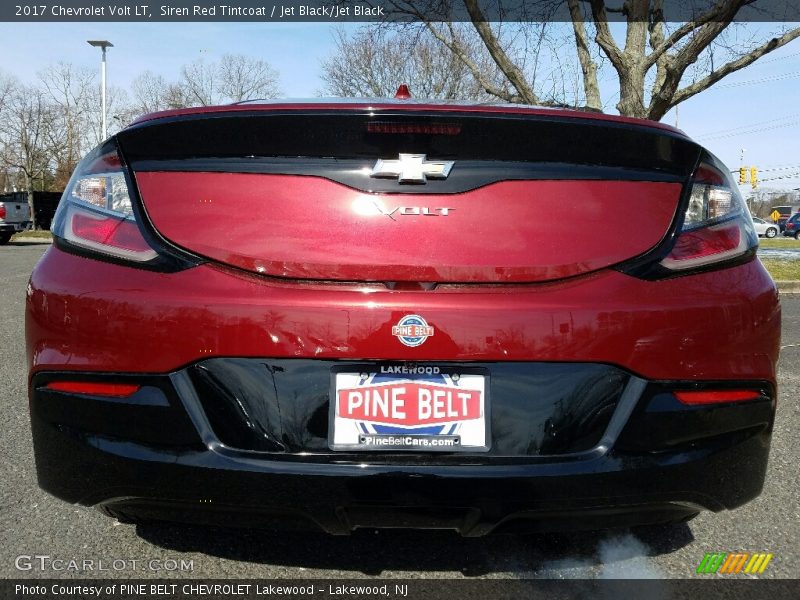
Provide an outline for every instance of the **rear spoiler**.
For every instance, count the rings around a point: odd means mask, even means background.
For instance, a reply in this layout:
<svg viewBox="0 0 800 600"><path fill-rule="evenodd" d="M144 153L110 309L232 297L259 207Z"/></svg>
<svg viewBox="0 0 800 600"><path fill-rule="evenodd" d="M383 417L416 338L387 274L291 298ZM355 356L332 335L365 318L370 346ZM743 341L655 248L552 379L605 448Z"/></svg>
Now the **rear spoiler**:
<svg viewBox="0 0 800 600"><path fill-rule="evenodd" d="M366 191L416 193L455 193L503 179L585 179L687 181L697 162L702 148L676 131L643 125L590 118L522 114L393 111L374 112L345 110L273 111L255 110L237 112L198 113L144 121L117 134L124 160L136 171L198 171L297 174L322 176ZM396 181L363 178L364 169L372 169L378 159L396 159L400 153L424 154L431 160L457 161L457 167L446 181L431 181L425 186L404 186L400 190Z"/></svg>

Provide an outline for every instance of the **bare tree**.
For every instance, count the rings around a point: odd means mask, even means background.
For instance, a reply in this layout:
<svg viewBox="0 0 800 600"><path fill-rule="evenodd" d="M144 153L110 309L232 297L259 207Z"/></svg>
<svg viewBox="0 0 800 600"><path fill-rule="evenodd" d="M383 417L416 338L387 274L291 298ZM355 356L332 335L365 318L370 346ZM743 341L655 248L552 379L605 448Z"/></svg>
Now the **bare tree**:
<svg viewBox="0 0 800 600"><path fill-rule="evenodd" d="M269 65L266 61L237 54L225 54L217 65L219 82L218 86L220 94L231 102L239 102L251 99L262 99L275 98L281 95L278 72Z"/></svg>
<svg viewBox="0 0 800 600"><path fill-rule="evenodd" d="M57 123L51 130L51 134L57 132L65 137L61 140L52 140L51 147L58 152L54 156L57 186L63 189L85 149L86 139L88 99L94 95L97 84L94 70L75 67L69 63L60 62L48 67L39 73L38 77L51 102L59 109L56 114Z"/></svg>
<svg viewBox="0 0 800 600"><path fill-rule="evenodd" d="M247 56L226 54L217 62L207 62L201 58L182 67L177 90L173 90L173 95L179 90L189 106L203 106L261 98L273 98L279 96L281 92L278 86L279 75L267 62Z"/></svg>
<svg viewBox="0 0 800 600"><path fill-rule="evenodd" d="M107 90L107 135L111 136L131 122L138 114L130 101L127 91L117 86L109 86ZM93 147L103 142L101 125L102 121L101 111L102 107L100 95L101 91L98 86L86 99L85 113L86 117L85 134L87 147Z"/></svg>
<svg viewBox="0 0 800 600"><path fill-rule="evenodd" d="M525 31L539 26L516 16L519 22L491 22L484 10L504 3L479 0L390 0L397 13L421 20L430 33L460 60L488 94L508 102L581 105L593 110L602 110L598 72L607 60L618 81L617 110L623 115L660 120L672 107L709 88L726 76L748 66L764 55L781 47L800 36L800 28L788 28L747 43L727 44L725 38L734 26L737 14L754 0L695 0L686 10L693 9L692 19L681 23L670 23L665 16L664 0L622 0L609 6L605 0L542 0L536 3L514 3L518 10L528 10L534 4L539 11L566 9L570 22L574 63L578 65L583 86L579 93L563 102L547 89L547 79L538 70L541 45L521 43ZM455 8L465 13L506 84L500 87L493 83L486 70L476 63L460 38L441 25L444 15ZM616 39L609 24L609 12L619 16L624 24L624 42ZM551 59L544 63L557 71L564 66L559 53L555 62ZM493 17L513 14L512 8L488 13Z"/></svg>
<svg viewBox="0 0 800 600"><path fill-rule="evenodd" d="M4 105L5 107L7 101L18 82L12 77L6 75L0 71L0 117L2 116Z"/></svg>
<svg viewBox="0 0 800 600"><path fill-rule="evenodd" d="M4 192L13 189L12 173L8 166L8 162L3 158L9 150L4 144L2 132L2 127L7 109L8 102L13 92L19 84L17 80L0 72L0 191Z"/></svg>
<svg viewBox="0 0 800 600"><path fill-rule="evenodd" d="M392 97L400 83L407 83L414 94L421 97L441 99L489 99L483 87L472 75L466 64L425 29L410 27L395 30L385 27L363 26L351 34L340 28L334 32L336 52L322 63L323 94L337 96L359 96ZM458 38L463 46L469 49L470 60L480 63L480 71L492 73L492 67L480 45L463 37L467 32L461 25L447 24L452 36Z"/></svg>
<svg viewBox="0 0 800 600"><path fill-rule="evenodd" d="M202 59L198 59L182 67L179 85L188 99L191 106L206 106L220 103L218 88L218 69L214 63L207 63Z"/></svg>
<svg viewBox="0 0 800 600"><path fill-rule="evenodd" d="M141 114L149 113L167 109L168 107L168 98L170 85L163 76L156 74L151 71L145 71L134 78L131 84L131 91L133 96L132 105L135 110Z"/></svg>
<svg viewBox="0 0 800 600"><path fill-rule="evenodd" d="M57 125L57 109L49 100L45 91L40 88L20 85L16 87L8 97L0 127L0 134L3 144L3 150L0 157L5 167L19 172L23 176L34 228L36 228L33 192L35 180L42 178L51 165L54 153L64 151L62 147L54 148L51 143L60 136L53 136L53 130Z"/></svg>

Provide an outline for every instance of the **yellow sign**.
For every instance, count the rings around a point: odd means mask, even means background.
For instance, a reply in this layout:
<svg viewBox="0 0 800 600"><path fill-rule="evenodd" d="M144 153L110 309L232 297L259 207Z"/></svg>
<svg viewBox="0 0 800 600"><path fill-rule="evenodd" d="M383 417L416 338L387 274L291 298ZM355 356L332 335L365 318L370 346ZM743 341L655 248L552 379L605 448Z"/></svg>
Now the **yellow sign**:
<svg viewBox="0 0 800 600"><path fill-rule="evenodd" d="M773 210L772 214L771 212L770 215L770 216L773 221L773 222L777 222L781 215L778 210Z"/></svg>

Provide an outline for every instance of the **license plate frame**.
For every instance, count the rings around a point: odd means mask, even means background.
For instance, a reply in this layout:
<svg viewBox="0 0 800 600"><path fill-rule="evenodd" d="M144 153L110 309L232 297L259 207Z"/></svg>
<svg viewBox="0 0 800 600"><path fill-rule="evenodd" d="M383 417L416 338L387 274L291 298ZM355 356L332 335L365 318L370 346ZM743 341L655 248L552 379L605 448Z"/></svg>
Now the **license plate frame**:
<svg viewBox="0 0 800 600"><path fill-rule="evenodd" d="M488 452L491 448L490 375L488 369L475 367L429 363L365 363L338 366L331 368L328 440L328 447L334 451L435 453L442 452L461 454ZM397 398L404 401L404 407L421 422L408 423L387 422L388 416L342 414L340 410L340 399L344 409L352 411L352 399L340 398L339 392L360 390L361 385L370 390L379 389L387 395L392 387L400 388ZM433 416L432 394L436 394L436 405L442 418ZM422 422L426 415L436 422ZM477 401L479 417L473 417ZM364 403L368 404L369 400L363 397Z"/></svg>

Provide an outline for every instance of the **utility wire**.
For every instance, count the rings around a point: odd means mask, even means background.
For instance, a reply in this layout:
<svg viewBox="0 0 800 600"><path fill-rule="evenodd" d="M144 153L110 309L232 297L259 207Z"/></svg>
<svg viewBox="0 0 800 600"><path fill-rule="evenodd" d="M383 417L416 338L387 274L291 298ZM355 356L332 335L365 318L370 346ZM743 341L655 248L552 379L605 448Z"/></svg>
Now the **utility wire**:
<svg viewBox="0 0 800 600"><path fill-rule="evenodd" d="M776 180L791 179L800 178L800 171L795 172L784 175L773 177L765 178L761 178L759 182L778 181Z"/></svg>
<svg viewBox="0 0 800 600"><path fill-rule="evenodd" d="M800 52L791 54L788 55L775 57L768 60L763 61L759 60L756 64L763 65L761 64L766 64L793 57L800 56Z"/></svg>
<svg viewBox="0 0 800 600"><path fill-rule="evenodd" d="M769 172L787 170L796 169L794 170L800 169L800 164L796 164L798 165L793 165L777 167L770 167L759 169L759 172Z"/></svg>
<svg viewBox="0 0 800 600"><path fill-rule="evenodd" d="M740 130L749 129L762 125L768 124L792 118L800 117L800 113L793 113L791 114L763 121L749 123L745 125L741 125L736 127L717 130L696 136L694 136L698 139L713 138L722 135L736 132Z"/></svg>
<svg viewBox="0 0 800 600"><path fill-rule="evenodd" d="M774 125L769 127L763 127L746 130L725 134L709 136L698 138L707 141L729 138L742 135L746 135L768 131L786 127L795 126L800 124L800 121L793 121L788 123Z"/></svg>
<svg viewBox="0 0 800 600"><path fill-rule="evenodd" d="M794 72L757 79L734 82L723 84L717 84L708 89L719 89L743 86L748 85L752 85L767 82L778 81L798 77L800 76L800 71L796 71Z"/></svg>

